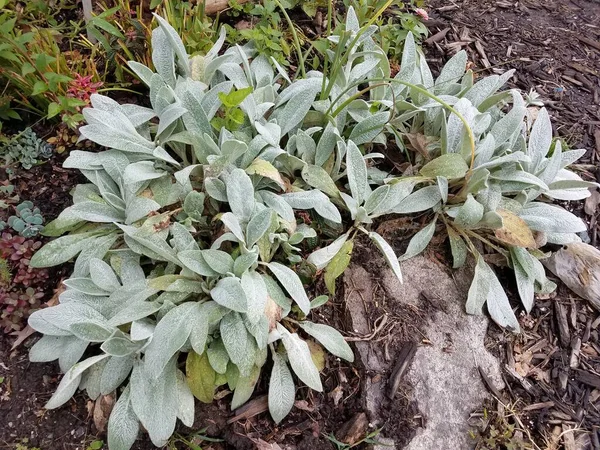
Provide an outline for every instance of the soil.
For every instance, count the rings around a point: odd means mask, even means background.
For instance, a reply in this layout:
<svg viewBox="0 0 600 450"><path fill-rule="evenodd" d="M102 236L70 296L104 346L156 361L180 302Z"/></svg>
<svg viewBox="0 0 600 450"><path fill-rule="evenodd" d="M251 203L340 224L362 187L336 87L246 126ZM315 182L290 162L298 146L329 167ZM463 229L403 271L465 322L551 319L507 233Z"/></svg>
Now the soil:
<svg viewBox="0 0 600 450"><path fill-rule="evenodd" d="M550 109L557 134L565 138L571 147L591 149L584 158L585 163L596 164L600 156L600 3L588 0L467 0L461 1L431 0L427 6L431 19L428 23L432 36L448 28L443 38L430 41L424 47L432 66L437 67L457 50L466 48L478 74L488 74L516 68L518 72L510 83L526 92L534 87ZM548 346L540 349L533 360L547 375L526 378L538 388L529 393L521 381L507 377L510 399L521 402L521 406L552 401L555 405L528 411L524 416L538 442L555 433L557 424L563 426L575 422L589 432L592 445L600 418L590 405L598 399L590 399L593 387L582 382L582 369L600 371L598 331L591 328L595 315L586 303L575 298L565 289L560 289L556 298L537 302L531 316L522 317L525 333L519 341L496 330L490 334L490 345L509 361L542 339L547 339ZM262 396L267 392L267 381L264 376L249 407L258 413L227 424L234 415L228 410L229 396L208 405L197 405L194 431L181 426L176 435L190 439L190 434L198 433L222 439L219 443L202 442L202 449L254 449L262 442L276 442L283 448L326 450L336 448L325 435L337 435L343 425L364 410L364 381L369 375L368 368L344 363L328 356L323 374L324 394L319 394L300 387L294 411L277 427L264 411ZM30 364L26 353L37 337L30 338L14 350L10 349L14 337L0 336L0 448L13 449L19 442L29 448L38 447L43 450L84 449L94 440L106 440L105 434L96 429L90 412L93 404L80 392L62 409L47 411L42 408L55 389L60 377L57 364ZM70 202L69 191L78 180L77 175L60 167L64 156L57 156L45 164L20 174L16 189L23 200L32 199L50 221ZM409 400L410 386L400 385L406 401L399 410L385 411L384 433L402 444L411 438L418 413ZM421 340L417 330L429 313L428 302L423 301L423 310L388 311L396 322L394 332L403 334L406 340ZM347 335L353 335L339 293L337 298L319 311L317 322L333 323ZM556 304L565 306L569 319L570 339L579 338L587 351L585 364L577 370L570 369L571 340L563 337L558 326L564 310ZM376 272L368 253L356 248L355 261ZM154 448L142 432L134 448L138 450ZM371 308L371 327L386 308ZM395 236L396 248L406 245L405 236ZM590 234L594 243L597 231L592 215ZM60 273L52 278L52 289L59 282ZM401 350L393 347L388 349L392 358ZM174 442L175 448L190 448L181 442ZM559 387L566 374L567 382L565 389ZM587 166L588 172L595 172L595 166ZM571 410L579 420L570 417Z"/></svg>

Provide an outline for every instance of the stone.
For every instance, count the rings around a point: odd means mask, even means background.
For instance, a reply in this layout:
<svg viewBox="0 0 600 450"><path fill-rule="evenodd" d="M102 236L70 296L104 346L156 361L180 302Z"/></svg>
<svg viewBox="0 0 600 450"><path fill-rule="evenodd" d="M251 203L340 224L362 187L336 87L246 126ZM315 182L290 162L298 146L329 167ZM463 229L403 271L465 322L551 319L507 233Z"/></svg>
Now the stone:
<svg viewBox="0 0 600 450"><path fill-rule="evenodd" d="M401 264L405 284L400 284L390 269L376 269L376 277L361 266L354 265L344 274L346 302L355 333L367 336L374 331L370 321L373 316L388 314L388 320L403 320L399 311L419 310L422 323L416 324L413 316L394 330L389 336L388 348L401 348L402 342L411 339L420 344L403 379L412 386L411 401L415 402L422 418L422 426L417 428L415 437L404 448L408 450L431 450L443 448L463 449L474 447L474 442L469 438L469 414L480 407L489 394L478 372L479 365L498 390L503 388L499 362L486 348L484 342L489 320L484 316L470 316L463 311L473 270L452 271L438 262L418 256ZM382 408L394 409L385 393L389 377L395 365L394 355L386 355L384 345L376 339L357 342L356 347L368 374L363 387L365 392L365 407L371 422L382 425ZM417 326L424 336L407 334L396 330L413 329ZM391 402L399 402L397 395ZM382 439L386 435L384 427Z"/></svg>

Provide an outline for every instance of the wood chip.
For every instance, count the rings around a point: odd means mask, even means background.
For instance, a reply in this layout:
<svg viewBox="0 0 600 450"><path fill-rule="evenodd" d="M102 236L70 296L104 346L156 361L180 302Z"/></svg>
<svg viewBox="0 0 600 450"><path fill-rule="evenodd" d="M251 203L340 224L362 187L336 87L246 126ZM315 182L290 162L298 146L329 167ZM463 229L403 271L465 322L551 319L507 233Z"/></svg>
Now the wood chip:
<svg viewBox="0 0 600 450"><path fill-rule="evenodd" d="M567 311L566 306L560 303L556 303L555 306L556 319L558 324L560 341L563 347L568 347L570 343L570 333L568 321L567 316Z"/></svg>
<svg viewBox="0 0 600 450"><path fill-rule="evenodd" d="M600 42L591 39L575 34L575 37L580 41L598 50L600 50Z"/></svg>
<svg viewBox="0 0 600 450"><path fill-rule="evenodd" d="M427 39L426 38L425 43L429 45L442 41L450 29L451 28L444 28L444 29L438 32Z"/></svg>
<svg viewBox="0 0 600 450"><path fill-rule="evenodd" d="M417 346L415 342L410 342L403 346L398 357L398 360L388 382L388 390L387 394L390 399L394 399L402 378L405 372L410 365L414 357L417 350Z"/></svg>
<svg viewBox="0 0 600 450"><path fill-rule="evenodd" d="M366 433L369 423L367 416L364 412L360 412L342 426L336 435L337 435L339 440L349 445L353 445L362 439L363 439Z"/></svg>
<svg viewBox="0 0 600 450"><path fill-rule="evenodd" d="M528 405L522 408L522 411L526 412L527 411L533 411L543 409L547 409L551 408L555 406L555 404L552 400L547 402L536 403L534 404Z"/></svg>
<svg viewBox="0 0 600 450"><path fill-rule="evenodd" d="M257 415L267 411L268 409L268 395L264 395L253 400L242 406L236 410L236 415L228 420L227 423L230 424L242 420L246 420Z"/></svg>

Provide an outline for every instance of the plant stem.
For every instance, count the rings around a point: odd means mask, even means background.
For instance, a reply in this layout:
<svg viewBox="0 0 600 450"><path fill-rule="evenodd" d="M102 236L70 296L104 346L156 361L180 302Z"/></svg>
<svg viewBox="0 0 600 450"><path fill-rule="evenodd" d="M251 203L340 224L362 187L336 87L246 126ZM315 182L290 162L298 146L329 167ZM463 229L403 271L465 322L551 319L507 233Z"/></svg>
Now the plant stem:
<svg viewBox="0 0 600 450"><path fill-rule="evenodd" d="M303 77L306 75L302 50L298 36L295 28L293 23L286 10L280 2L279 0L274 0L277 5L281 10L287 22L292 34L294 43L298 57L298 64L301 70L301 73Z"/></svg>

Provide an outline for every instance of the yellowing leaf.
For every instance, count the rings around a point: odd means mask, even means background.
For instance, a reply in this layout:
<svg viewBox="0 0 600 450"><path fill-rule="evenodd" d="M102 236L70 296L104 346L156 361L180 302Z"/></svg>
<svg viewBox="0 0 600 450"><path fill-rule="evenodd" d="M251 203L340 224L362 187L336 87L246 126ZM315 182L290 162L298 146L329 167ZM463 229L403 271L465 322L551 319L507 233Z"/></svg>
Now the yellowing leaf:
<svg viewBox="0 0 600 450"><path fill-rule="evenodd" d="M502 217L503 222L503 226L495 231L496 238L503 242L513 246L529 248L536 248L537 246L533 234L531 230L523 219L515 214L507 210L499 210L495 211Z"/></svg>
<svg viewBox="0 0 600 450"><path fill-rule="evenodd" d="M186 363L186 374L188 386L195 397L199 400L205 403L210 403L213 401L216 382L216 373L210 364L206 352L200 355L193 351L189 351Z"/></svg>
<svg viewBox="0 0 600 450"><path fill-rule="evenodd" d="M324 277L326 286L333 296L335 294L335 284L336 280L345 270L349 265L353 248L353 241L351 240L344 243L344 244L338 252L329 263L326 268Z"/></svg>
<svg viewBox="0 0 600 450"><path fill-rule="evenodd" d="M280 187L285 188L285 183L279 172L272 164L267 161L256 158L246 169L246 173L250 175L256 174L270 179L276 182Z"/></svg>
<svg viewBox="0 0 600 450"><path fill-rule="evenodd" d="M468 170L468 166L460 154L454 153L448 153L435 158L420 169L420 174L425 177L434 178L440 176L450 179L463 178Z"/></svg>
<svg viewBox="0 0 600 450"><path fill-rule="evenodd" d="M320 373L325 367L325 352L323 347L318 343L311 339L307 339L306 342L308 346L311 356L311 358L317 369Z"/></svg>

